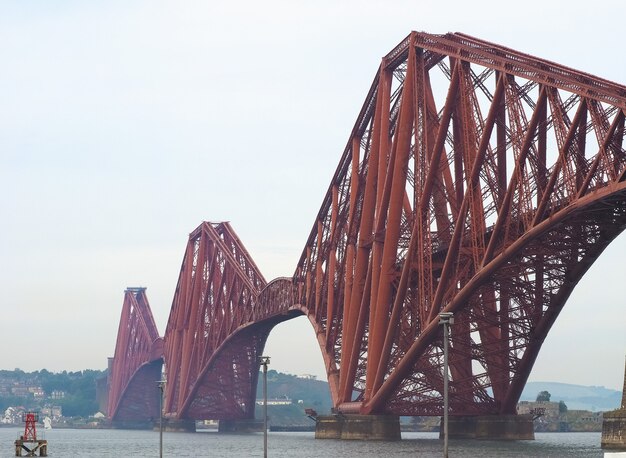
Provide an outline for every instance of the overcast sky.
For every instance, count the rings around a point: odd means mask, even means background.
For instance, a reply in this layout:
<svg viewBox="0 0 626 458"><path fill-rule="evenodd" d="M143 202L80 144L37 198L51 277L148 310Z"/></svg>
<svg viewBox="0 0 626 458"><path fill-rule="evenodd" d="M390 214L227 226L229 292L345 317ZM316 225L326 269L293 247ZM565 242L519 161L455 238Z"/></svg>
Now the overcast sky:
<svg viewBox="0 0 626 458"><path fill-rule="evenodd" d="M623 58L623 20L626 8L621 0L605 1L590 10L590 2L414 1L61 1L0 0L0 312L0 369L102 370L113 353L125 287L145 286L161 334L165 328L188 234L204 220L229 220L267 279L292 275L352 127L382 57L414 29L433 33L462 32L625 84L626 62ZM626 311L624 295L626 238L622 236L608 249L575 290L545 342L530 379L622 388L626 347ZM295 374L311 373L325 378L321 355L308 320L301 318L277 326L265 347L273 369Z"/></svg>

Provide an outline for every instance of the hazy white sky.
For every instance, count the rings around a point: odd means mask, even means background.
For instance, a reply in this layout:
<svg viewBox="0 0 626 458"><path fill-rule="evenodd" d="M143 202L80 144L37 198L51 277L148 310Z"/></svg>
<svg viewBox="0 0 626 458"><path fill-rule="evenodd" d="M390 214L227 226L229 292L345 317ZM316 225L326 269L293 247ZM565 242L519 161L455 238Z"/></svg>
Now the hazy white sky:
<svg viewBox="0 0 626 458"><path fill-rule="evenodd" d="M600 2L591 12L588 2L414 1L92 1L0 1L0 313L0 368L65 370L102 369L113 352L125 287L145 285L158 327L164 331L188 234L203 220L229 220L268 280L292 274L349 134L382 57L414 29L435 33L459 31L626 84L626 63L622 57L625 4L620 0ZM580 283L546 341L530 379L622 388L626 347L624 292L626 237L615 242ZM296 374L309 373L324 377L323 363L308 320L301 318L278 326L265 347L273 369Z"/></svg>

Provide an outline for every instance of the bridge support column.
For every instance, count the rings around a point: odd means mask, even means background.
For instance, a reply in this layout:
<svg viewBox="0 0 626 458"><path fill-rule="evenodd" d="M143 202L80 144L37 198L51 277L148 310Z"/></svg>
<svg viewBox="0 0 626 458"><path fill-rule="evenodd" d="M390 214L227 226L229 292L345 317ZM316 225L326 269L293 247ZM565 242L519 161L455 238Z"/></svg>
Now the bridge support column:
<svg viewBox="0 0 626 458"><path fill-rule="evenodd" d="M535 440L533 421L531 415L521 415L511 414L509 415L458 416L450 416L448 425L449 437L453 439L479 439L502 440ZM440 437L443 433L443 425L440 429Z"/></svg>
<svg viewBox="0 0 626 458"><path fill-rule="evenodd" d="M601 447L605 449L622 450L626 451L626 409L622 409L610 412L605 412L603 416L603 421L601 441Z"/></svg>
<svg viewBox="0 0 626 458"><path fill-rule="evenodd" d="M264 422L263 420L255 419L240 419L236 420L219 420L218 425L218 433L242 433L263 432Z"/></svg>
<svg viewBox="0 0 626 458"><path fill-rule="evenodd" d="M163 431L170 432L195 432L195 420L179 420L171 418L163 418ZM156 420L153 425L153 430L158 431L159 429L159 420Z"/></svg>
<svg viewBox="0 0 626 458"><path fill-rule="evenodd" d="M387 415L359 415L347 414L349 415L337 414L339 415L321 416L317 416L315 436L316 439L370 440L401 440L399 416Z"/></svg>
<svg viewBox="0 0 626 458"><path fill-rule="evenodd" d="M626 450L626 371L625 369L624 381L624 385L621 408L614 411L604 413L603 418L603 423L601 441L601 446L603 449Z"/></svg>
<svg viewBox="0 0 626 458"><path fill-rule="evenodd" d="M112 429L118 429L141 430L149 430L154 429L155 423L151 420L141 420L131 421L133 420L126 421L122 421L116 420L112 421L110 425ZM157 429L158 427L158 419L157 421Z"/></svg>

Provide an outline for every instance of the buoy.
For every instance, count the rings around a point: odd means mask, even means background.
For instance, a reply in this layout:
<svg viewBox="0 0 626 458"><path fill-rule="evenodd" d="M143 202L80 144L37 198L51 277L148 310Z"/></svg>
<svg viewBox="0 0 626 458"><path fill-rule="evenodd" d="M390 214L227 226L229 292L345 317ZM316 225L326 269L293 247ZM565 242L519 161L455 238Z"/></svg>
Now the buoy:
<svg viewBox="0 0 626 458"><path fill-rule="evenodd" d="M39 418L37 412L27 412L22 415L22 419L25 423L25 427L24 434L20 438L15 441L15 456L18 457L24 456L29 457L37 456L38 451L40 457L47 457L47 440L41 439L37 439L36 424ZM22 455L23 451L25 451L27 455Z"/></svg>

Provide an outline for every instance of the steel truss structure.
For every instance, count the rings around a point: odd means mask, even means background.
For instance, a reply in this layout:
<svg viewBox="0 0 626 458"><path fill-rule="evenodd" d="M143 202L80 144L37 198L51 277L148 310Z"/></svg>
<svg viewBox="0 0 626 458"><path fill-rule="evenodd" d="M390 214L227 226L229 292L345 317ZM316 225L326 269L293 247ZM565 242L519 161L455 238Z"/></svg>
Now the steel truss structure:
<svg viewBox="0 0 626 458"><path fill-rule="evenodd" d="M107 412L112 421L140 421L159 418L159 396L156 382L160 380L163 361L163 339L159 335L144 288L126 288L114 356L110 362L108 379L109 391Z"/></svg>
<svg viewBox="0 0 626 458"><path fill-rule="evenodd" d="M276 279L269 286L228 222L214 223L204 222L190 235L165 335L165 359L167 382L164 407L167 416L183 419L203 419L208 418L231 419L253 418L259 368L258 359L262 352L269 332L278 323L294 316L286 310L285 304L291 304L290 296L291 280ZM273 299L260 302L259 297Z"/></svg>
<svg viewBox="0 0 626 458"><path fill-rule="evenodd" d="M165 412L176 418L249 418L253 415L258 365L268 333L276 323L305 313L313 325L323 354L335 407L344 413L418 415L442 415L443 367L442 331L437 318L441 312L454 312L450 346L450 414L512 414L544 339L577 283L610 242L626 228L626 161L625 138L626 87L459 33L438 35L414 31L383 59L358 117L293 276L267 283L228 223L204 223L190 235L165 335L166 392Z"/></svg>
<svg viewBox="0 0 626 458"><path fill-rule="evenodd" d="M414 32L384 58L358 118L294 276L298 299L324 331L323 352L327 352L335 405L345 412L440 415L442 411L442 332L437 323L439 312L454 312L450 357L451 372L450 405L452 415L515 413L515 406L542 343L576 283L609 243L622 231L626 222L626 153L623 146L626 87L462 34L436 35Z"/></svg>

